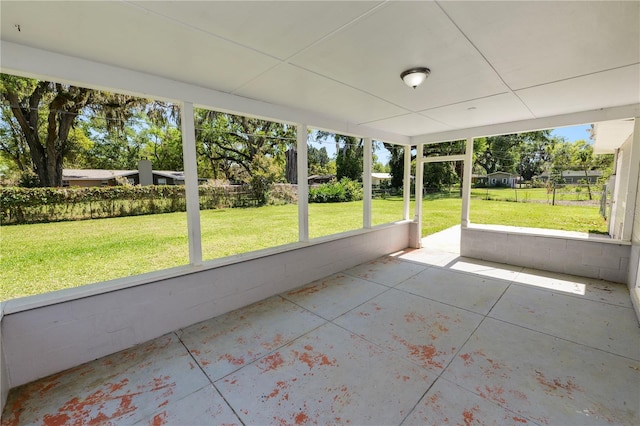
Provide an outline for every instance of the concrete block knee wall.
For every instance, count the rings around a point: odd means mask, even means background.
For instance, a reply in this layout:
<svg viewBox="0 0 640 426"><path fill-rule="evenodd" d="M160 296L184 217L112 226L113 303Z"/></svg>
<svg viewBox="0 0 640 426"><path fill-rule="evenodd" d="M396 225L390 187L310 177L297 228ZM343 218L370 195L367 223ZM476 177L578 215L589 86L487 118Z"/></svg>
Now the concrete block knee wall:
<svg viewBox="0 0 640 426"><path fill-rule="evenodd" d="M489 226L480 228L474 226L461 229L461 256L554 272L562 273L623 283L627 283L631 248L630 243L602 238L591 239L556 235L541 235L518 232L516 227L513 231L503 230L491 230Z"/></svg>
<svg viewBox="0 0 640 426"><path fill-rule="evenodd" d="M408 246L409 221L351 233L282 252L172 278L14 313L5 313L1 320L2 338L2 388L3 404L8 389L119 351L178 329L225 313L324 277L383 255L404 249Z"/></svg>

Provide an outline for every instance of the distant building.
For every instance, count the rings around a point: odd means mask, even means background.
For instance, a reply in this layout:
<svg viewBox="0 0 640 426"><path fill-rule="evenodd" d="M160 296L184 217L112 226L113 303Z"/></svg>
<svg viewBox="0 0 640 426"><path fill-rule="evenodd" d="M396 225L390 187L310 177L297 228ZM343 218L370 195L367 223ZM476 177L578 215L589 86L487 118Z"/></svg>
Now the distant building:
<svg viewBox="0 0 640 426"><path fill-rule="evenodd" d="M334 175L310 175L312 176L308 176L308 185L317 185L327 183L335 179L337 177Z"/></svg>
<svg viewBox="0 0 640 426"><path fill-rule="evenodd" d="M371 174L372 184L373 187L379 186L383 183L391 180L392 177L390 173L379 173L375 172Z"/></svg>
<svg viewBox="0 0 640 426"><path fill-rule="evenodd" d="M491 173L487 175L488 186L493 187L507 187L514 188L516 185L519 176L505 172L499 171L497 172Z"/></svg>
<svg viewBox="0 0 640 426"><path fill-rule="evenodd" d="M185 181L184 171L176 171L152 170L150 161L145 160L140 160L138 170L116 170L94 169L63 169L62 183L64 187L75 186L89 187L96 186L114 186L119 184L118 179L126 179L131 185L183 185ZM206 179L198 179L201 181L206 181Z"/></svg>
<svg viewBox="0 0 640 426"><path fill-rule="evenodd" d="M473 174L472 177L472 183L486 186L491 187L515 187L519 180L519 176L506 172L498 171L487 175Z"/></svg>
<svg viewBox="0 0 640 426"><path fill-rule="evenodd" d="M597 183L598 179L602 177L603 174L601 170L588 170L586 177L584 171L576 170L566 170L561 173L562 178L566 184L576 184L586 180L589 184L593 184ZM550 179L551 173L547 171L543 173L536 177L544 182Z"/></svg>

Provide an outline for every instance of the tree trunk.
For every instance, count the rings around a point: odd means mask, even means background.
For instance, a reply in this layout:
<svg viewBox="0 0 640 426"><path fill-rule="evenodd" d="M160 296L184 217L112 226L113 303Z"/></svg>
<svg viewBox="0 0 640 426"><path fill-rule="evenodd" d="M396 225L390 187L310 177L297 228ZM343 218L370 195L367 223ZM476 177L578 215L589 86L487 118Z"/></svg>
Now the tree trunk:
<svg viewBox="0 0 640 426"><path fill-rule="evenodd" d="M592 201L592 193L590 187L590 183L588 175L588 170L584 170L585 174L585 179L587 187L588 192L589 200Z"/></svg>
<svg viewBox="0 0 640 426"><path fill-rule="evenodd" d="M288 182L294 184L298 184L297 173L297 151L293 148L286 151L286 164L285 177Z"/></svg>

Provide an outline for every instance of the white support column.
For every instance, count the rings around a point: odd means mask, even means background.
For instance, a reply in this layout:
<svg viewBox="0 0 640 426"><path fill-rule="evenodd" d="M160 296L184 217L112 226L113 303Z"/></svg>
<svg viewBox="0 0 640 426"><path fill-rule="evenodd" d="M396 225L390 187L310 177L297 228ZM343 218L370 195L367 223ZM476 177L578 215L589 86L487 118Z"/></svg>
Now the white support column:
<svg viewBox="0 0 640 426"><path fill-rule="evenodd" d="M372 152L372 139L369 137L364 138L364 147L363 170L363 191L364 195L363 212L363 228L371 228L372 224L372 170L373 153Z"/></svg>
<svg viewBox="0 0 640 426"><path fill-rule="evenodd" d="M185 189L188 235L189 253L190 265L202 265L202 251L199 198L196 148L193 104L188 102L183 102L181 108L182 143L184 162Z"/></svg>
<svg viewBox="0 0 640 426"><path fill-rule="evenodd" d="M467 138L465 152L465 156L463 166L462 198L461 227L465 228L470 224L469 217L470 198L473 164L473 138Z"/></svg>
<svg viewBox="0 0 640 426"><path fill-rule="evenodd" d="M410 227L409 246L413 248L421 248L421 242L422 234L421 236L422 218L422 201L423 183L424 165L423 158L424 144L417 144L416 167L415 194L415 214L413 222Z"/></svg>
<svg viewBox="0 0 640 426"><path fill-rule="evenodd" d="M297 123L297 185L298 207L299 241L304 242L309 241L309 229L308 206L308 148L307 144L308 132L307 125L302 123Z"/></svg>
<svg viewBox="0 0 640 426"><path fill-rule="evenodd" d="M632 139L630 156L629 169L627 173L628 182L625 197L623 226L620 238L625 241L631 241L632 237L634 219L638 185L638 178L640 171L640 117L635 117L634 128ZM627 153L622 154L627 156Z"/></svg>
<svg viewBox="0 0 640 426"><path fill-rule="evenodd" d="M403 203L404 201L403 218L405 220L410 220L410 206L411 176L411 146L404 146L404 166L403 189Z"/></svg>
<svg viewBox="0 0 640 426"><path fill-rule="evenodd" d="M414 221L421 223L422 219L422 208L423 186L424 164L424 144L417 144L416 167L415 195L415 212Z"/></svg>

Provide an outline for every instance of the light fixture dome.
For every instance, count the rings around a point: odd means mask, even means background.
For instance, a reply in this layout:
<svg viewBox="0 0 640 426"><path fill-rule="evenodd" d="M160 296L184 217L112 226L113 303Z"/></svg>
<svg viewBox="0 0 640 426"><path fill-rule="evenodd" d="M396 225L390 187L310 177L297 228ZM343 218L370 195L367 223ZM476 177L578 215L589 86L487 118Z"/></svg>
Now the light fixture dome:
<svg viewBox="0 0 640 426"><path fill-rule="evenodd" d="M403 81L410 87L415 88L424 82L431 72L429 68L423 67L416 67L402 72L400 76Z"/></svg>

